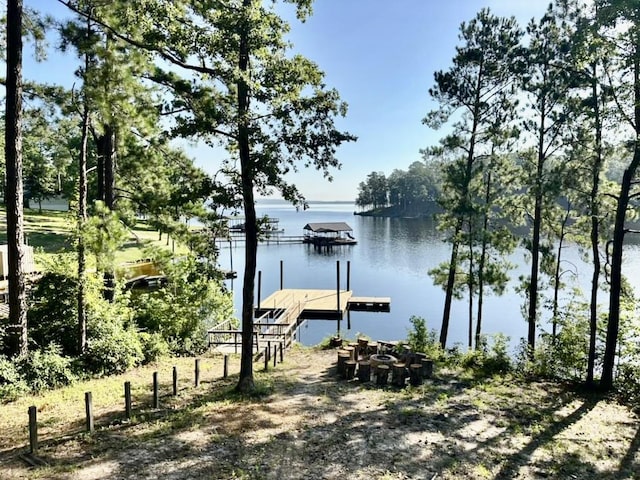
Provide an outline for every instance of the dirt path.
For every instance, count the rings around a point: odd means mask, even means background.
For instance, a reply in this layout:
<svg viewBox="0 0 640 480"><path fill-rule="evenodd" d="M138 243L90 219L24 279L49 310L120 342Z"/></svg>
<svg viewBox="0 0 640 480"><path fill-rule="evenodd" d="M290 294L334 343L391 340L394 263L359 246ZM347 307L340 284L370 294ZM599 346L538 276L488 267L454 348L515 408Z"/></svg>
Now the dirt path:
<svg viewBox="0 0 640 480"><path fill-rule="evenodd" d="M530 478L579 479L640 479L640 420L625 407L598 397L583 397L554 384L490 381L472 386L442 373L424 386L402 390L384 389L336 379L333 367L335 351L295 350L285 363L260 381L271 384L273 393L259 400L233 400L210 393L188 408L134 426L105 428L90 436L80 436L48 447L45 454L54 467L30 471L16 464L6 471L8 478L104 479L340 479L526 479Z"/></svg>

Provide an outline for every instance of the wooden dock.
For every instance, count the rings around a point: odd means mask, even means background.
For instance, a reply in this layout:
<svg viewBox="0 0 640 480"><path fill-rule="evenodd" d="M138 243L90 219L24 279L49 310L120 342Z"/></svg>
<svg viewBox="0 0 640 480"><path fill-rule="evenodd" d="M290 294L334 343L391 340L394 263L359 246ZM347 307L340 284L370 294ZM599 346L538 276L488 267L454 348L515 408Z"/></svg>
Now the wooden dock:
<svg viewBox="0 0 640 480"><path fill-rule="evenodd" d="M357 311L386 312L390 311L390 297L354 297L351 290L340 290L340 296L337 295L337 290L297 289L283 289L277 291L265 299L261 300L255 311L256 317L286 309L295 304L302 306L299 318L304 319L320 319L333 320L342 319L347 310Z"/></svg>

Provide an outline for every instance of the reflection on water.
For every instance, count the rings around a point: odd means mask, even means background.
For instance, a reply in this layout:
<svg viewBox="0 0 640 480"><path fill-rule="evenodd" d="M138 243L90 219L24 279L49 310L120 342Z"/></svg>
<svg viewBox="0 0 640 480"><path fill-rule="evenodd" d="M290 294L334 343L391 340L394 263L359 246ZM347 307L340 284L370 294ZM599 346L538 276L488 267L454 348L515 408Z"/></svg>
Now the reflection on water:
<svg viewBox="0 0 640 480"><path fill-rule="evenodd" d="M314 222L348 222L358 243L354 246L337 247L329 251L317 252L312 246L300 244L261 244L258 253L258 270L262 271L262 287L261 298L265 298L280 287L280 260L284 266L284 288L303 288L334 289L338 280L336 263L340 261L340 288L346 288L347 262L350 262L350 286L356 296L380 296L391 297L391 313L351 312L351 331L346 333L347 323L346 318L341 325L342 331L353 338L358 332L380 340L404 339L410 326L409 318L412 314L426 318L429 328L439 329L445 295L440 287L434 286L428 271L448 259L450 251L431 220L363 217L352 215L356 207L352 204L312 204L308 211L296 211L294 207L282 203L258 205L258 214L278 218L280 228L284 228L284 235L302 236L304 224ZM488 334L501 332L511 337L513 345L527 335L526 324L521 312L522 299L513 289L520 275L527 275L529 266L524 262L524 252L518 251L510 259L516 265L510 275L514 279L503 297L489 296L485 298L483 329ZM229 268L230 252L233 256L233 267L238 273L238 279L227 283L234 291L234 299L237 316L241 311L241 291L244 262L242 245L236 245L231 252L226 247L221 250L220 262L223 268ZM453 302L448 344L461 343L466 345L468 327L466 299ZM314 345L337 330L336 322L315 320L304 323L300 333L301 342ZM569 248L563 254L571 270L575 270L575 279L587 293L592 269L581 260L578 248ZM640 248L637 244L627 247L626 273L636 289L640 289ZM602 294L602 303L606 304L608 299Z"/></svg>

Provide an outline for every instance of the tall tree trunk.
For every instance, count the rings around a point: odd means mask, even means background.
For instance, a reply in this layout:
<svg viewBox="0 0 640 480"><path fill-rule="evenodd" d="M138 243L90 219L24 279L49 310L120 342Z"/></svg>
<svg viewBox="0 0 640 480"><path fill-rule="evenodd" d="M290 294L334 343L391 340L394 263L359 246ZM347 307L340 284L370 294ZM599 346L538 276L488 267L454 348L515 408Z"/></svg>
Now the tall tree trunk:
<svg viewBox="0 0 640 480"><path fill-rule="evenodd" d="M249 70L249 29L246 20L240 32L239 69L242 73L237 84L238 120L238 145L241 164L241 175L243 202L245 217L245 266L243 282L242 303L242 343L241 360L239 380L236 389L242 392L248 392L254 389L253 368L253 310L258 241L257 222L254 199L253 184L254 167L250 152L249 125L248 117L249 113L250 93L244 74ZM251 0L243 0L243 9L248 10L251 4Z"/></svg>
<svg viewBox="0 0 640 480"><path fill-rule="evenodd" d="M597 63L592 62L592 96L594 108L595 132L595 156L592 168L592 185L590 197L591 230L590 235L593 264L590 301L589 347L586 384L590 386L594 386L594 378L598 317L598 302L599 280L601 268L599 245L600 241L600 203L599 196L600 176L603 165L602 126L599 101L597 73Z"/></svg>
<svg viewBox="0 0 640 480"><path fill-rule="evenodd" d="M473 288L474 284L473 275L473 269L474 265L473 260L473 243L472 228L470 225L469 230L469 242L468 246L469 250L469 269L468 288L469 294L468 317L468 347L470 351L473 346L473 305L474 293Z"/></svg>
<svg viewBox="0 0 640 480"><path fill-rule="evenodd" d="M116 152L115 131L112 125L106 124L104 127L104 131L97 141L98 153L98 158L102 160L98 165L98 176L99 186L98 190L105 205L112 211L115 209L115 182L116 160ZM103 273L104 284L103 297L110 302L114 301L115 295L115 276L113 270L108 270Z"/></svg>
<svg viewBox="0 0 640 480"><path fill-rule="evenodd" d="M440 344L442 349L446 349L446 342L448 334L448 330L450 321L450 314L453 296L453 292L455 284L455 280L458 258L457 260L459 244L458 238L461 228L461 218L457 224L453 234L453 240L449 265L449 269L445 293L445 300L442 323L440 333Z"/></svg>
<svg viewBox="0 0 640 480"><path fill-rule="evenodd" d="M605 350L603 361L603 368L601 380L601 387L610 390L613 386L613 375L619 330L620 314L620 297L622 293L622 274L623 246L625 231L626 212L628 207L631 194L631 189L640 161L640 38L637 38L633 59L634 77L634 115L635 139L633 159L624 171L617 203L612 249L610 284L610 301Z"/></svg>
<svg viewBox="0 0 640 480"><path fill-rule="evenodd" d="M485 211L483 216L482 239L481 251L478 269L478 300L477 315L475 337L475 348L478 349L480 345L483 314L484 284L484 271L486 263L487 253L489 216L488 211ZM491 195L491 185L492 179L490 167L488 172L485 193L485 208L488 209Z"/></svg>
<svg viewBox="0 0 640 480"><path fill-rule="evenodd" d="M24 256L23 182L22 165L22 0L7 0L7 24L6 37L7 41L6 64L7 68L6 81L5 148L6 172L6 207L8 256L9 324L6 349L10 355L23 356L27 354L27 313L25 277L23 260Z"/></svg>
<svg viewBox="0 0 640 480"><path fill-rule="evenodd" d="M533 220L533 227L531 247L531 269L529 291L528 319L528 344L530 357L533 357L535 349L537 313L539 264L540 244L542 217L542 207L543 195L542 186L543 168L545 160L544 146L545 132L546 102L543 97L541 107L536 171L535 186L535 202Z"/></svg>
<svg viewBox="0 0 640 480"><path fill-rule="evenodd" d="M87 158L88 152L87 148L89 131L89 101L88 101L86 89L84 93L81 133L81 147L78 162L79 177L78 182L78 210L77 214L78 228L77 250L78 260L78 279L77 302L78 326L78 352L83 355L86 351L87 339L87 322L85 292L86 282L86 251L84 239L84 229L87 218ZM85 75L90 67L90 56L87 52L85 55ZM90 17L87 20L87 38L91 37L91 22Z"/></svg>
<svg viewBox="0 0 640 480"><path fill-rule="evenodd" d="M552 305L552 343L555 344L556 340L557 332L559 304L560 280L562 274L561 270L562 250L564 247L564 242L566 235L566 228L569 218L569 214L571 206L570 201L567 206L567 210L565 215L561 224L561 229L559 238L554 276L554 293Z"/></svg>

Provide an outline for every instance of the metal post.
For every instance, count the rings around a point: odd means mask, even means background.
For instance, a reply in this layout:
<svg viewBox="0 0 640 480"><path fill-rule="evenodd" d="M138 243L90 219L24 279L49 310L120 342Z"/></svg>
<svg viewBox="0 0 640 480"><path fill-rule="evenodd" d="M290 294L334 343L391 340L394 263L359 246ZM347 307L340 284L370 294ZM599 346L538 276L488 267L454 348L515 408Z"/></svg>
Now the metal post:
<svg viewBox="0 0 640 480"><path fill-rule="evenodd" d="M280 356L280 361L282 364L283 360L283 351L284 347L283 346L283 342L279 344Z"/></svg>
<svg viewBox="0 0 640 480"><path fill-rule="evenodd" d="M225 380L228 376L228 356L226 353L224 356L224 360L223 377Z"/></svg>
<svg viewBox="0 0 640 480"><path fill-rule="evenodd" d="M265 346L264 357L264 370L267 371L268 371L268 362L267 349Z"/></svg>
<svg viewBox="0 0 640 480"><path fill-rule="evenodd" d="M195 387L199 387L200 383L200 360L201 359L197 358L195 360Z"/></svg>
<svg viewBox="0 0 640 480"><path fill-rule="evenodd" d="M280 290L283 290L283 260L280 260Z"/></svg>
<svg viewBox="0 0 640 480"><path fill-rule="evenodd" d="M347 261L347 278L346 282L347 282L346 290L349 291L350 291L350 278L351 266L350 261L351 260Z"/></svg>
<svg viewBox="0 0 640 480"><path fill-rule="evenodd" d="M93 409L92 406L92 392L85 392L86 428L88 433L93 433L94 429Z"/></svg>
<svg viewBox="0 0 640 480"><path fill-rule="evenodd" d="M257 302L257 308L260 309L261 299L261 290L262 276L262 272L260 271L258 271L258 283Z"/></svg>

